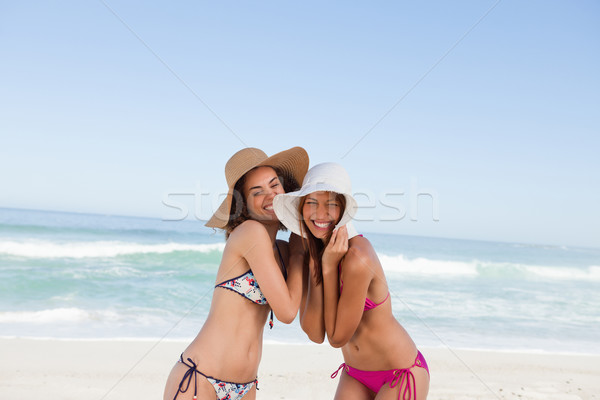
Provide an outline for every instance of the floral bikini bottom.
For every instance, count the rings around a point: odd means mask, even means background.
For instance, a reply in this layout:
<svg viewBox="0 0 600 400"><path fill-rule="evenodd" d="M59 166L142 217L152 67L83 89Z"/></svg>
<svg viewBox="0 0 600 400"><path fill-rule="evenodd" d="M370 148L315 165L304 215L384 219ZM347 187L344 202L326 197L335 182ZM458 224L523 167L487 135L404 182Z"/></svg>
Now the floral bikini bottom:
<svg viewBox="0 0 600 400"><path fill-rule="evenodd" d="M186 359L190 364L186 363L183 359L183 353L178 361L188 367L188 369L184 375L179 385L179 387L173 399L175 400L179 394L187 392L193 377L194 381L194 400L197 400L197 375L199 374L208 380L212 385L219 400L239 400L252 389L253 386L258 384L258 379L245 383L239 383L223 381L204 374L198 370L196 364L189 358Z"/></svg>

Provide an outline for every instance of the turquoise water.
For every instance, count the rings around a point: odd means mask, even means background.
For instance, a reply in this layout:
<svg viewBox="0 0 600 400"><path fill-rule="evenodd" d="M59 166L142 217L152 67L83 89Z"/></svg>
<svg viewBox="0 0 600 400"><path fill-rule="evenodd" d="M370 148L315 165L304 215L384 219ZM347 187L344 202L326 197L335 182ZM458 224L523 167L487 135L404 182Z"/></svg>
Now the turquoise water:
<svg viewBox="0 0 600 400"><path fill-rule="evenodd" d="M7 209L0 209L0 337L192 339L208 314L216 272L224 244L223 236L195 221L165 221L149 219ZM365 233L379 254L387 276L395 315L420 346L590 353L600 354L600 249L593 249L415 237ZM279 323L265 334L265 341L303 343L308 341L295 321L289 326Z"/></svg>

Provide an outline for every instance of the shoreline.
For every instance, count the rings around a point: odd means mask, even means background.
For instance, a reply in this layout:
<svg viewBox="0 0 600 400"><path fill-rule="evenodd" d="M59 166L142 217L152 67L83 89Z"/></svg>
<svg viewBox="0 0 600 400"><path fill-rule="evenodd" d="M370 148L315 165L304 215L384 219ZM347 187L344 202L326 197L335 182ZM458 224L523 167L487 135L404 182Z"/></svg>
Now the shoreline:
<svg viewBox="0 0 600 400"><path fill-rule="evenodd" d="M105 338L107 337L87 338L75 338L20 336L0 336L0 342L6 340L18 340L70 342L127 342L154 343L157 345L161 343L188 344L195 338L180 339L164 338L123 337ZM489 353L501 353L529 355L545 355L568 356L595 357L600 357L600 353L590 353L571 351L566 351L560 352L541 349L526 349L467 347L431 346L424 345L417 348L422 349L436 351L459 351ZM270 346L325 346L310 342L308 340L304 342L289 342L269 340L264 340L262 344Z"/></svg>
<svg viewBox="0 0 600 400"><path fill-rule="evenodd" d="M165 340L158 342L148 340L84 339L80 340L52 339L0 338L0 353L4 361L0 366L0 393L2 398L19 399L42 393L46 400L80 400L83 396L99 399L128 399L135 396L150 399L161 399L166 378L178 356L189 342L181 340ZM451 349L421 347L428 362L432 376L428 400L500 399L548 399L553 400L600 399L600 355L585 355ZM338 380L330 379L330 375L343 361L340 351L325 344L283 344L265 343L259 373L259 389L256 399L333 399Z"/></svg>

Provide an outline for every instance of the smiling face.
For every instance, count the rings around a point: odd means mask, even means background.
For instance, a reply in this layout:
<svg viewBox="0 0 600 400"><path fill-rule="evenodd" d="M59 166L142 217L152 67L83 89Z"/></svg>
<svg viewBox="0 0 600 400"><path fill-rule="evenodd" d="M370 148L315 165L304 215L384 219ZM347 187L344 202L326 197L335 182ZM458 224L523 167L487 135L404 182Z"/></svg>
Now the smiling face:
<svg viewBox="0 0 600 400"><path fill-rule="evenodd" d="M343 206L341 196L335 192L318 191L307 195L302 206L302 216L305 224L313 235L319 239L325 239L329 233L333 230L338 221L340 220Z"/></svg>
<svg viewBox="0 0 600 400"><path fill-rule="evenodd" d="M285 193L284 189L274 169L270 167L258 167L248 172L245 177L245 181L243 187L243 193L246 200L248 213L252 219L264 222L274 221L279 222L273 210L273 199L275 195Z"/></svg>

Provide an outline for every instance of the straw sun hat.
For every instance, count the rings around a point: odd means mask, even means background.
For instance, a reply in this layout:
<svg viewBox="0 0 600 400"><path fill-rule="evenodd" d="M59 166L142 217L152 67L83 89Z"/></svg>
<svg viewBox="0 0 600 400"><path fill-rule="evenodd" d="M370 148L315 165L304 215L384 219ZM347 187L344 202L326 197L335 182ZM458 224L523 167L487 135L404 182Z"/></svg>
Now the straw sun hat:
<svg viewBox="0 0 600 400"><path fill-rule="evenodd" d="M242 176L255 167L264 166L276 167L284 174L284 178L294 177L299 182L301 182L308 168L309 162L309 158L307 153L302 147L294 147L269 157L261 150L256 148L246 148L239 151L232 156L225 165L225 174L228 187L228 192L226 197L217 210L204 226L224 229L228 222L234 193L235 184Z"/></svg>
<svg viewBox="0 0 600 400"><path fill-rule="evenodd" d="M341 194L345 197L346 203L345 211L336 227L347 225L348 233L348 238L352 238L358 234L352 225L351 220L357 211L357 201L352 197L351 182L349 176L345 169L341 165L334 163L322 163L312 167L306 174L301 189L297 191L275 196L273 203L273 208L278 218L289 230L298 235L306 237L306 234L302 235L300 223L302 217L298 208L302 197L318 191L328 191Z"/></svg>

